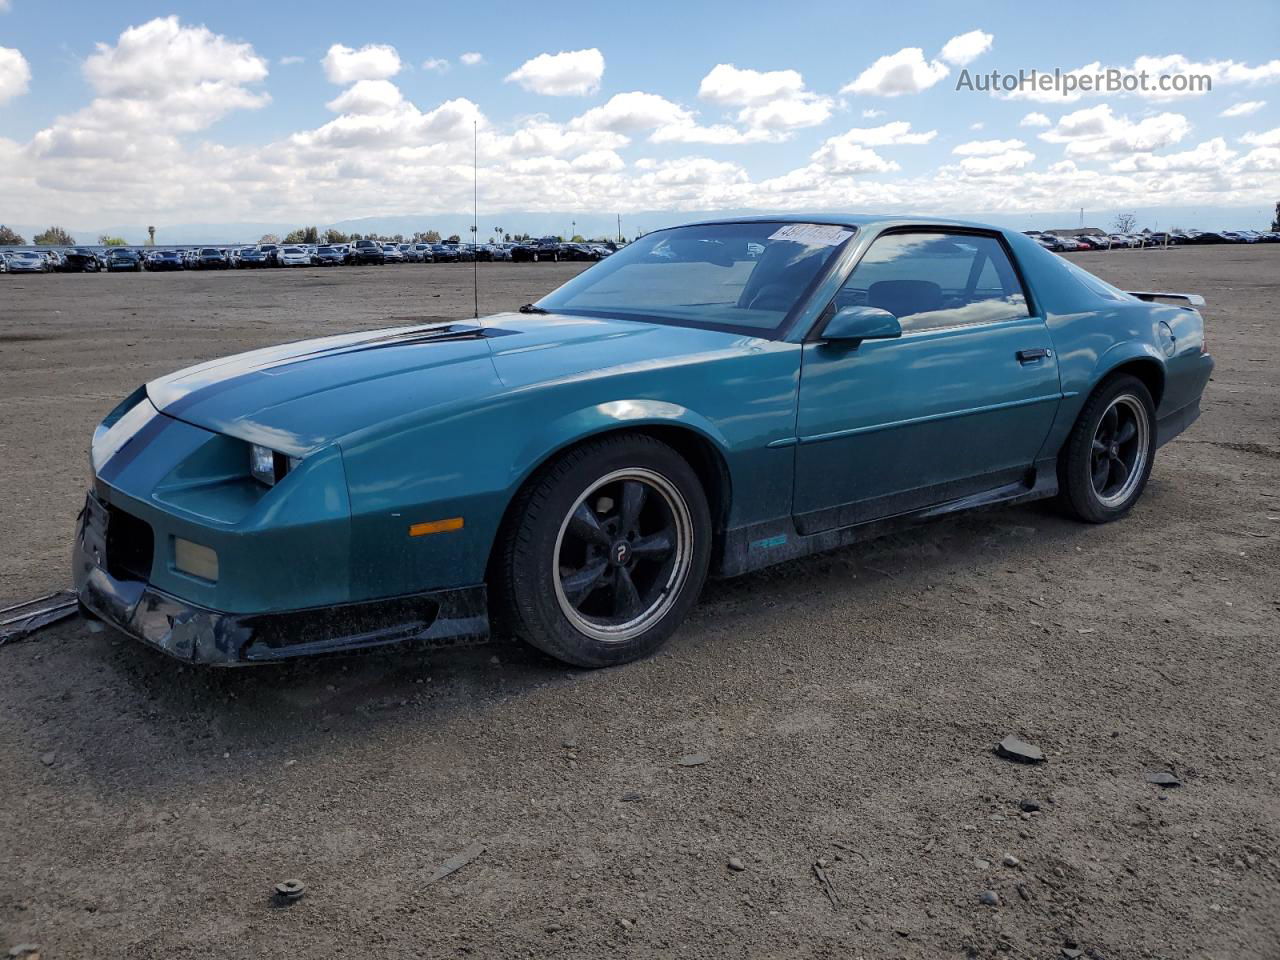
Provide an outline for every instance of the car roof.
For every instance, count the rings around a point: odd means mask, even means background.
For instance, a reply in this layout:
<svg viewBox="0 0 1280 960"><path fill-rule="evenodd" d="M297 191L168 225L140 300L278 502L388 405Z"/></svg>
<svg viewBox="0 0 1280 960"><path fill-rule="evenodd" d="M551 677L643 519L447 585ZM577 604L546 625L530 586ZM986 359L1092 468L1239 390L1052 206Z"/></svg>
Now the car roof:
<svg viewBox="0 0 1280 960"><path fill-rule="evenodd" d="M985 223L953 219L901 215L814 212L760 215L745 217L721 218L692 222L678 226L738 223L769 223L774 222L831 225L864 229L873 226L909 226L913 225L928 226L942 225L997 230L1001 229Z"/></svg>

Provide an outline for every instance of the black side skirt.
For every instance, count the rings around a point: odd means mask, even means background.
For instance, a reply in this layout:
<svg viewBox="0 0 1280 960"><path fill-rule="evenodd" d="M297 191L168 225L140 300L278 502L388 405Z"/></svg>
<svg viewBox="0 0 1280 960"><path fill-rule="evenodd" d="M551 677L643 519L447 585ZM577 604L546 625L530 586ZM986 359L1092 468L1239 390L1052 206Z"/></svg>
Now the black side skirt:
<svg viewBox="0 0 1280 960"><path fill-rule="evenodd" d="M1058 492L1056 460L1051 458L1040 462L1021 479L982 491L891 516L805 535L800 532L793 517L727 530L713 567L717 576L731 577L809 555L876 538L947 515L980 508L1018 504L1055 496Z"/></svg>

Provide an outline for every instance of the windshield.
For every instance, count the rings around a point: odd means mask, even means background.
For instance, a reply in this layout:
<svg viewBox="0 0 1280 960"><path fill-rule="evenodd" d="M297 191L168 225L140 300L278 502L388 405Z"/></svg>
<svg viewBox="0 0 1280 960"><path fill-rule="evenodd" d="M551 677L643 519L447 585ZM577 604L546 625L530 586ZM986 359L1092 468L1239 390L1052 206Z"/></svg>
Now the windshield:
<svg viewBox="0 0 1280 960"><path fill-rule="evenodd" d="M754 222L690 226L655 232L636 240L537 302L541 309L573 315L597 315L748 332L777 331L837 250L855 233L851 227L796 223Z"/></svg>

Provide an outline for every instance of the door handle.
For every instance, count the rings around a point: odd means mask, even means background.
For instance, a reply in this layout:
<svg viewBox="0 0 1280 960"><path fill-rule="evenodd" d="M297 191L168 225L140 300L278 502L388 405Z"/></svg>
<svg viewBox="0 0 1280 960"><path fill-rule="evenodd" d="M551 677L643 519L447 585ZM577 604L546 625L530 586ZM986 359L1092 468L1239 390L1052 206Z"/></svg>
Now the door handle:
<svg viewBox="0 0 1280 960"><path fill-rule="evenodd" d="M1052 356L1051 350L1044 348L1035 348L1031 349L1021 350L1016 353L1017 362L1025 365Z"/></svg>

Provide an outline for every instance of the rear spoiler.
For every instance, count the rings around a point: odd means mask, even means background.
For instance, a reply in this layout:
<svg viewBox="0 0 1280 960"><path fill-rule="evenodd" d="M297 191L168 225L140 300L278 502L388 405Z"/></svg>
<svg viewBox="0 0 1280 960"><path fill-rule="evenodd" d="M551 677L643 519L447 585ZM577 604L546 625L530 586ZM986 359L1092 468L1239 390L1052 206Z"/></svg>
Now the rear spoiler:
<svg viewBox="0 0 1280 960"><path fill-rule="evenodd" d="M1125 291L1131 295L1148 302L1153 302L1157 300L1169 300L1180 301L1192 307L1202 307L1206 304L1203 296L1196 294L1169 292L1143 291Z"/></svg>

